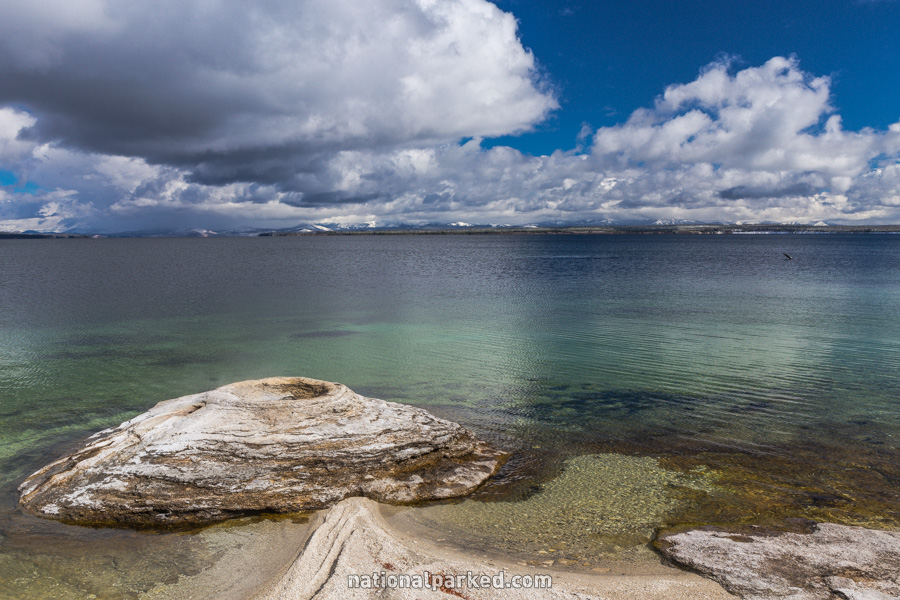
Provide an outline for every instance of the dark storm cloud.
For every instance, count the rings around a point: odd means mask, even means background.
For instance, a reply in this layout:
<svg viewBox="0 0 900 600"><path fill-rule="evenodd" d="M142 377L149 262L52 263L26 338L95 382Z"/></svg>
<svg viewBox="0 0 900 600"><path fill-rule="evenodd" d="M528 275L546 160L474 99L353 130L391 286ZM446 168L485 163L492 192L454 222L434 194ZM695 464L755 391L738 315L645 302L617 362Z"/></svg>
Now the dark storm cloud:
<svg viewBox="0 0 900 600"><path fill-rule="evenodd" d="M281 203L300 208L304 208L324 206L331 206L345 204L362 204L372 201L376 201L383 198L383 195L374 193L363 195L355 195L344 192L338 192L334 191L315 194L305 194L292 199L282 199Z"/></svg>
<svg viewBox="0 0 900 600"><path fill-rule="evenodd" d="M0 104L22 105L39 118L23 136L85 152L143 158L150 164L170 165L189 172L191 181L212 185L243 181L277 185L301 192L309 181L294 174L315 172L333 153L456 139L465 135L497 135L527 129L555 107L555 99L535 87L533 58L518 42L514 17L483 1L375 0L363 3L347 0L306 0L297 2L226 0L200 1L82 0L78 13L58 2L23 4L4 12L0 28Z"/></svg>
<svg viewBox="0 0 900 600"><path fill-rule="evenodd" d="M742 185L722 190L718 192L718 197L728 200L752 199L775 198L782 198L796 196L808 196L816 194L819 190L808 183L802 182L798 182L793 184L781 187L757 187Z"/></svg>

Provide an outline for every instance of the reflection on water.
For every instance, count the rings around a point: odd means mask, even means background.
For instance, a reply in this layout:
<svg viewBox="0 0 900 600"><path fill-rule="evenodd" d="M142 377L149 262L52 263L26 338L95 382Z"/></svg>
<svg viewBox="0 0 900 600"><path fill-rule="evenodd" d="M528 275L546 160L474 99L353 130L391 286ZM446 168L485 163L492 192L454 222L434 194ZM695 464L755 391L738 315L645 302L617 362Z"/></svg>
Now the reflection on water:
<svg viewBox="0 0 900 600"><path fill-rule="evenodd" d="M543 539L570 537L579 557L619 550L639 555L651 528L682 523L777 522L791 516L888 526L900 525L900 410L900 236L403 236L157 240L0 240L0 583L0 597L71 597L125 598L196 571L209 557L196 537L88 530L40 521L17 513L15 486L85 436L129 418L162 400L209 389L235 381L277 375L302 375L339 381L369 396L411 403L460 422L515 454L502 476L469 502L429 509L429 519L451 526L465 518L488 525L521 511L560 516L508 538L531 552L543 551ZM479 535L503 537L486 525ZM570 527L589 523L578 538Z"/></svg>

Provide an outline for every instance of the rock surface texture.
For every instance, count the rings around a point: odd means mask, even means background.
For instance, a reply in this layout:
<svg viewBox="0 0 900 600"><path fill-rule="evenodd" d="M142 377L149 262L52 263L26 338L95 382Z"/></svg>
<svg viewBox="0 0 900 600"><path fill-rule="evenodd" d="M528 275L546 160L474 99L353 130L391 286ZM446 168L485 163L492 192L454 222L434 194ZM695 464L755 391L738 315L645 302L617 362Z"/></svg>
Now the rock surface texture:
<svg viewBox="0 0 900 600"><path fill-rule="evenodd" d="M662 537L659 546L663 554L679 564L689 567L718 581L727 589L748 600L777 599L804 600L834 599L867 600L897 600L900 596L900 533L845 526L821 522L812 533L739 534L720 530L694 530Z"/></svg>
<svg viewBox="0 0 900 600"><path fill-rule="evenodd" d="M230 384L211 391L161 402L150 410L114 428L96 433L74 452L34 473L19 487L21 507L36 515L75 523L143 527L164 527L202 524L244 514L264 512L285 513L325 508L349 496L364 496L381 501L401 503L466 495L497 471L503 455L458 424L440 419L421 409L358 395L344 385L305 378L271 378Z"/></svg>

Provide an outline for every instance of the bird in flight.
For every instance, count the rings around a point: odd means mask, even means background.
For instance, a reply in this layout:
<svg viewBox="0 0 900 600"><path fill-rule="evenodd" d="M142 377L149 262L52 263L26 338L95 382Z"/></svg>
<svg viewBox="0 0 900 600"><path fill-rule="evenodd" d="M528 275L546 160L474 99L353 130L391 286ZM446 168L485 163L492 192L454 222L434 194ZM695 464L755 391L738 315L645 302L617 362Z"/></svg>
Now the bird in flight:
<svg viewBox="0 0 900 600"><path fill-rule="evenodd" d="M792 257L786 253L783 252L784 256L789 260L792 260Z"/></svg>

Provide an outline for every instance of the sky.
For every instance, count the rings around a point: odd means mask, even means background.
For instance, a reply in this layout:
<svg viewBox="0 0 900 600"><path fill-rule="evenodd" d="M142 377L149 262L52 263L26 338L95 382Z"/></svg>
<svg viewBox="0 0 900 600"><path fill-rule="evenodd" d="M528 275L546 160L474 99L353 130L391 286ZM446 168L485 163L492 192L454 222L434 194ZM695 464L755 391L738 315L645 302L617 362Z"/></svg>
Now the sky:
<svg viewBox="0 0 900 600"><path fill-rule="evenodd" d="M155 0L5 0L0 25L0 231L72 231L104 233L147 230L282 228L310 222L336 226L466 222L489 225L686 222L900 224L900 26L900 0L495 0Z"/></svg>

